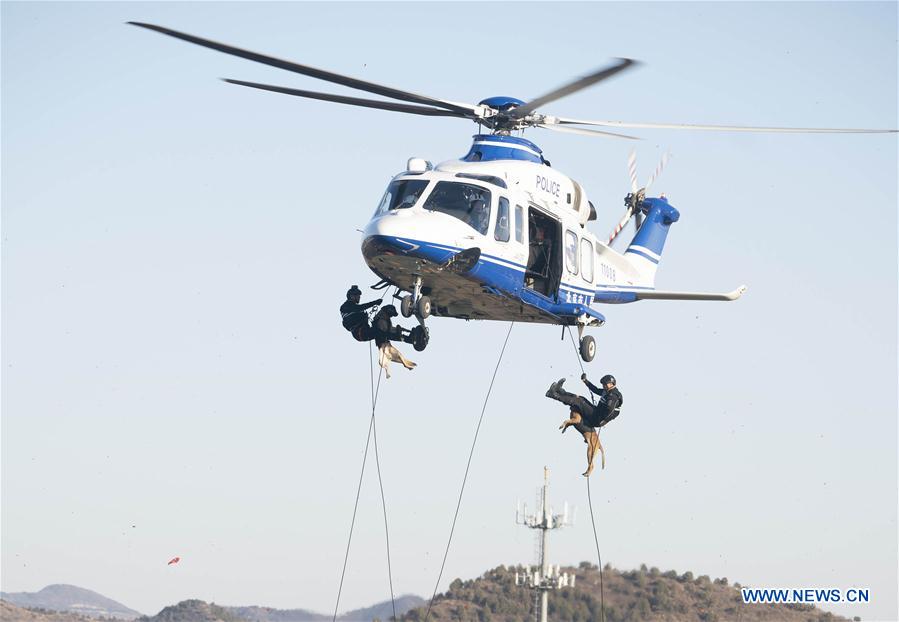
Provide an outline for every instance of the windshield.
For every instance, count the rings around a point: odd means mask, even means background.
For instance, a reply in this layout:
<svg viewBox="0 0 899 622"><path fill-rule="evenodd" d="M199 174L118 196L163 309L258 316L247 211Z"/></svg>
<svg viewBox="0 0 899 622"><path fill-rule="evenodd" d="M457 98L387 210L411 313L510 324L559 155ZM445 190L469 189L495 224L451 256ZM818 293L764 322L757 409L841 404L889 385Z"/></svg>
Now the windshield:
<svg viewBox="0 0 899 622"><path fill-rule="evenodd" d="M415 180L405 179L391 182L382 199L375 213L380 214L394 210L412 207L417 201L428 184L428 180L413 179Z"/></svg>
<svg viewBox="0 0 899 622"><path fill-rule="evenodd" d="M478 186L456 182L441 181L437 183L424 205L424 209L443 213L454 217L464 222L482 234L486 234L489 228L491 199L491 192L485 188Z"/></svg>

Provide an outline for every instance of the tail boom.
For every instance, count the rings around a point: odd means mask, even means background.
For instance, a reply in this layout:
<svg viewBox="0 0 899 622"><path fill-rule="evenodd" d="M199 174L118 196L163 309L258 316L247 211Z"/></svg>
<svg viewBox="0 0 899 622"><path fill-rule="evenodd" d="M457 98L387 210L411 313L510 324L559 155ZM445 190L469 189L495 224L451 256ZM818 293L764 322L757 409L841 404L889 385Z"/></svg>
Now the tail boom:
<svg viewBox="0 0 899 622"><path fill-rule="evenodd" d="M671 224L678 221L680 213L663 198L646 198L638 208L646 213L646 218L624 254L639 275L641 284L652 285Z"/></svg>

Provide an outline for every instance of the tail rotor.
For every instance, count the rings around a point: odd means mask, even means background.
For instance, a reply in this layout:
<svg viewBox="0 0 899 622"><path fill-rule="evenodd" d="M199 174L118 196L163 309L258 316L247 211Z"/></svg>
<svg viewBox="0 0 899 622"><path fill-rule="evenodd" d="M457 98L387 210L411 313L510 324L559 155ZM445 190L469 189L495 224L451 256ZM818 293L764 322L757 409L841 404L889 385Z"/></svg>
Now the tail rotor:
<svg viewBox="0 0 899 622"><path fill-rule="evenodd" d="M642 205L648 190L660 175L671 157L670 152L665 152L656 168L644 187L638 189L636 158L636 152L632 150L628 157L628 172L631 183L631 192L625 197L624 201L626 208L624 214L610 235L607 245L611 245L633 216L635 224L635 231L639 230L642 225L643 219Z"/></svg>

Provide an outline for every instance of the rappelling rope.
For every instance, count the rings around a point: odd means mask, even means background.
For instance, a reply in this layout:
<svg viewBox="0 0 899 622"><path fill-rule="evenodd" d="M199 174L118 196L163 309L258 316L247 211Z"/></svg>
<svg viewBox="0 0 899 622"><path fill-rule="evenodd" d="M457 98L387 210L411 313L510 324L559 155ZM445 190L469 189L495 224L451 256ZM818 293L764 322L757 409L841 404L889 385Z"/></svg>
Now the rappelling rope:
<svg viewBox="0 0 899 622"><path fill-rule="evenodd" d="M472 459L486 409L487 404L510 336L515 323L513 320L510 324L485 397L476 429L470 451L462 483L448 540L438 576L432 596L429 601L425 619L426 622L429 618L434 599L436 596L440 581L444 570L455 528Z"/></svg>
<svg viewBox="0 0 899 622"><path fill-rule="evenodd" d="M381 496L384 521L389 584L390 588L393 619L397 620L397 614L395 602L395 596L392 578L392 571L390 549L390 543L387 512L383 483L380 466L378 443L374 409L377 397L377 393L375 387L373 371L373 347L370 342L370 379L373 393L372 394L373 411L372 416L372 436L374 443L375 456L379 487ZM386 288L379 302L379 306L383 301L387 294L388 288ZM395 297L400 288L394 286L393 297ZM381 371L379 372L378 384L380 382Z"/></svg>
<svg viewBox="0 0 899 622"><path fill-rule="evenodd" d="M590 487L590 478L587 476L586 481L588 496L588 503L590 510L591 520L598 559L600 579L601 609L601 618L602 622L605 622L604 611L603 569L603 565L601 559L601 555L593 508Z"/></svg>
<svg viewBox="0 0 899 622"><path fill-rule="evenodd" d="M363 454L363 458L355 500L346 550L332 622L336 622L340 599L342 592L354 528L369 447L375 425L375 413L379 392L380 384L383 373L383 367L379 373L376 385L373 376L373 353L370 345L370 374L372 409L369 428ZM386 507L384 503L383 486L381 485L382 505L384 505L385 533L387 529ZM390 576L389 538L388 536L388 571ZM393 598L392 575L390 581L392 603ZM381 483L380 470L378 465L379 486ZM377 460L377 445L375 449Z"/></svg>
<svg viewBox="0 0 899 622"><path fill-rule="evenodd" d="M376 463L384 520L388 571L388 575L391 597L391 603L393 611L393 620L397 620L394 591L392 579L392 573L390 551L390 544L387 513L386 504L380 466L377 436L376 426L374 412L374 408L376 400L376 395L374 387L373 362L373 348L370 343L370 377L372 389L372 401L373 407L371 428L373 437Z"/></svg>
<svg viewBox="0 0 899 622"><path fill-rule="evenodd" d="M572 342L575 351L576 357L583 375L587 375L586 374L577 344L569 327L566 326L566 330ZM592 391L588 391L588 392L591 401L595 406L595 402Z"/></svg>
<svg viewBox="0 0 899 622"><path fill-rule="evenodd" d="M601 621L605 622L604 611L603 567L600 548L592 503L590 484L590 477L585 477L586 481L588 497L588 503L590 511L595 544L598 558L600 579L601 611ZM570 329L566 327L571 338L575 351L577 359L583 374L586 374L580 355L580 353ZM595 403L591 390L590 395L591 402Z"/></svg>

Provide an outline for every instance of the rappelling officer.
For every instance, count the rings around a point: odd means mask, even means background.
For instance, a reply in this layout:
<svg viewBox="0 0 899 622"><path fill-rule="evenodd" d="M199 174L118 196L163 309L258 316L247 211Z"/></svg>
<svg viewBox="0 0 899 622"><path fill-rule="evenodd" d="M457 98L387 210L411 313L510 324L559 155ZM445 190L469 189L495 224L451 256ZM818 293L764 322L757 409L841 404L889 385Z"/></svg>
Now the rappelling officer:
<svg viewBox="0 0 899 622"><path fill-rule="evenodd" d="M340 306L340 311L344 328L350 332L357 341L367 341L374 338L368 315L366 311L371 308L379 305L381 300L374 300L360 305L362 291L354 284L346 293L347 300Z"/></svg>
<svg viewBox="0 0 899 622"><path fill-rule="evenodd" d="M602 465L604 469L604 453L596 429L605 425L620 414L620 408L623 404L623 397L617 386L617 382L613 375L607 374L600 379L601 387L597 387L590 382L585 373L580 377L591 392L600 397L595 405L585 398L563 390L564 378L553 383L546 393L547 397L562 402L571 408L570 418L564 421L560 427L563 433L572 425L582 434L588 446L587 452L588 468L583 474L586 478L592 473L596 451L599 450L602 458Z"/></svg>

